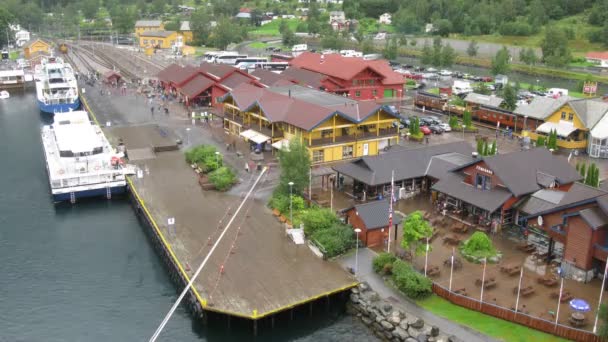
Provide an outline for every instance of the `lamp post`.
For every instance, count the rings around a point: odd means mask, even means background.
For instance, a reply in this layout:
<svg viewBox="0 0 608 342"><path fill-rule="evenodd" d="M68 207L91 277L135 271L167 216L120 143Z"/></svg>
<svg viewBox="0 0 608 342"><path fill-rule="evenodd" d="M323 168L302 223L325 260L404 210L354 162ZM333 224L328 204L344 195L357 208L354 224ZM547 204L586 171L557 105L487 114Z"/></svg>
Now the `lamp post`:
<svg viewBox="0 0 608 342"><path fill-rule="evenodd" d="M220 152L218 151L215 152L216 158L216 162L218 169L219 167L219 160Z"/></svg>
<svg viewBox="0 0 608 342"><path fill-rule="evenodd" d="M186 134L187 140L186 145L189 146L190 142L189 134L190 130L190 127L187 127L186 130Z"/></svg>
<svg viewBox="0 0 608 342"><path fill-rule="evenodd" d="M465 131L466 125L464 124L462 124L462 132L463 140L465 140Z"/></svg>
<svg viewBox="0 0 608 342"><path fill-rule="evenodd" d="M292 201L292 191L294 183L295 182L290 182L288 183L290 190L290 221L293 227L293 218Z"/></svg>
<svg viewBox="0 0 608 342"><path fill-rule="evenodd" d="M354 271L355 277L357 276L358 268L358 252L359 238L359 234L361 231L361 229L360 228L356 228L354 231L356 232L356 248L355 263L355 267Z"/></svg>

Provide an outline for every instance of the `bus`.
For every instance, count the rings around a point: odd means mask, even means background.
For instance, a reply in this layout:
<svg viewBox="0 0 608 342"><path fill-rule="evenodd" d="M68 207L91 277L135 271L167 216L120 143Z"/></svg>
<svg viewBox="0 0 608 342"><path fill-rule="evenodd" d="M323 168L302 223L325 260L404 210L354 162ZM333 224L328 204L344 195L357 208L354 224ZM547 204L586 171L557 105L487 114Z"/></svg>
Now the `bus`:
<svg viewBox="0 0 608 342"><path fill-rule="evenodd" d="M275 70L277 71L281 70L285 70L288 68L289 64L288 62L264 62L262 63L256 63L255 66L256 70L257 68L274 71Z"/></svg>
<svg viewBox="0 0 608 342"><path fill-rule="evenodd" d="M287 62L291 61L294 57L294 56L290 54L286 54L274 53L270 55L270 58L272 62Z"/></svg>
<svg viewBox="0 0 608 342"><path fill-rule="evenodd" d="M215 57L222 53L222 51L208 51L210 52L206 52L203 56L203 61L207 63L213 63L215 59Z"/></svg>
<svg viewBox="0 0 608 342"><path fill-rule="evenodd" d="M235 65L237 59L241 59L249 57L246 55L238 55L240 54L233 52L229 52L231 53L226 53L218 55L214 58L214 63L220 64L224 64Z"/></svg>
<svg viewBox="0 0 608 342"><path fill-rule="evenodd" d="M245 58L237 58L235 61L234 65L238 68L244 70L250 68L251 68L257 63L264 63L268 62L268 58L264 57L247 57Z"/></svg>

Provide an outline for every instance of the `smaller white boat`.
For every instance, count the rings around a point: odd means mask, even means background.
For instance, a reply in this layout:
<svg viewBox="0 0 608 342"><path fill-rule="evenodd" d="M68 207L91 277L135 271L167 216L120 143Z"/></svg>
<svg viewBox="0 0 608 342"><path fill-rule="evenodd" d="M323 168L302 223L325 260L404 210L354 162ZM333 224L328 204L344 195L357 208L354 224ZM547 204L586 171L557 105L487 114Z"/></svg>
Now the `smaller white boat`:
<svg viewBox="0 0 608 342"><path fill-rule="evenodd" d="M8 99L10 96L9 92L4 90L2 91L0 91L0 99Z"/></svg>

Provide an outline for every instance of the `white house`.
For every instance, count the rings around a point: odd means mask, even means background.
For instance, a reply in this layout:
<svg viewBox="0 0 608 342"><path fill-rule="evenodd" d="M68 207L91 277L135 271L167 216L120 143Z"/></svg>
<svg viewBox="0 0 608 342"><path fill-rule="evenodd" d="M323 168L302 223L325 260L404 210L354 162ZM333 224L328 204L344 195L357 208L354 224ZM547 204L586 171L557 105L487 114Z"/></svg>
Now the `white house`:
<svg viewBox="0 0 608 342"><path fill-rule="evenodd" d="M392 21L392 15L389 13L385 13L381 15L380 16L378 21L381 25L382 24L390 25Z"/></svg>
<svg viewBox="0 0 608 342"><path fill-rule="evenodd" d="M425 33L430 33L435 31L434 25L431 23L427 23L425 26Z"/></svg>
<svg viewBox="0 0 608 342"><path fill-rule="evenodd" d="M329 24L332 24L332 22L337 22L335 23L343 24L346 20L345 14L344 11L331 11L329 14Z"/></svg>
<svg viewBox="0 0 608 342"><path fill-rule="evenodd" d="M22 47L23 46L30 40L31 36L29 31L24 30L20 30L16 32L15 33L15 43L18 47Z"/></svg>
<svg viewBox="0 0 608 342"><path fill-rule="evenodd" d="M600 67L608 67L608 51L599 52L595 51L597 52L588 52L586 55L586 60L589 62L599 64Z"/></svg>

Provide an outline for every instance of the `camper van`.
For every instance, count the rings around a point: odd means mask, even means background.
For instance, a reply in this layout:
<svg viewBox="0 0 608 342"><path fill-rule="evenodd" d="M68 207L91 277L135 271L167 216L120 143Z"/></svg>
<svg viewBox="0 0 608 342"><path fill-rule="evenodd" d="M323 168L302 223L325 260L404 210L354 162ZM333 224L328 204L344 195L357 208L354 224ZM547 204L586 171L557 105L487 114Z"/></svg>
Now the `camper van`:
<svg viewBox="0 0 608 342"><path fill-rule="evenodd" d="M455 95L462 95L466 94L471 93L473 92L473 88L471 86L470 82L465 81L455 80L453 85L452 88L452 93Z"/></svg>

